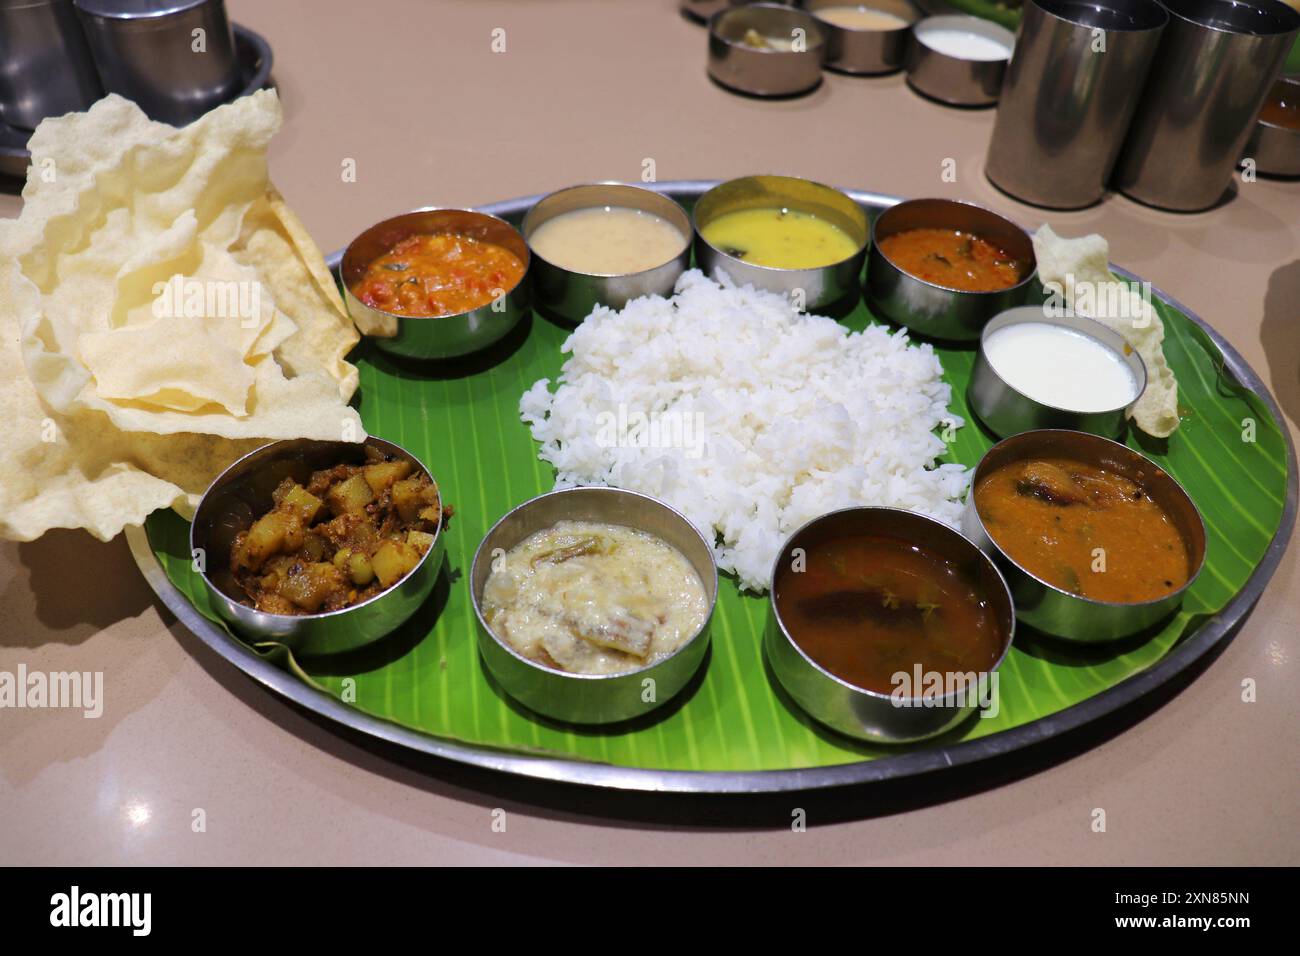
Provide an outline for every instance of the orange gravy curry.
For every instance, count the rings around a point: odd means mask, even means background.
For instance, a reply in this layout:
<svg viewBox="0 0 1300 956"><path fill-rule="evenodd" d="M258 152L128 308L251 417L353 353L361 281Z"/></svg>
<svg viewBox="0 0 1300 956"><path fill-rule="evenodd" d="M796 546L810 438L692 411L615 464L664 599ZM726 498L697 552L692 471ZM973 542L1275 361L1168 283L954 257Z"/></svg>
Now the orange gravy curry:
<svg viewBox="0 0 1300 956"><path fill-rule="evenodd" d="M1141 484L1109 470L1068 459L1051 458L1009 462L982 479L974 490L977 511L989 535L1011 559L1039 578L1059 588L1090 599L1116 603L1140 603L1158 599L1181 588L1192 574L1187 544L1166 511L1150 497Z"/></svg>

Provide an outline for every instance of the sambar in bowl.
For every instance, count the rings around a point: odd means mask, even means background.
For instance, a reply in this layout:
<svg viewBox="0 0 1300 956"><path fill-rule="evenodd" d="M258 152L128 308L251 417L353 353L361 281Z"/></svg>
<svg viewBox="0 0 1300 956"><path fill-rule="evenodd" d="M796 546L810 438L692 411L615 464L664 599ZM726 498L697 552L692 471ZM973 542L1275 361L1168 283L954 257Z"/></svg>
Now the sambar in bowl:
<svg viewBox="0 0 1300 956"><path fill-rule="evenodd" d="M1160 465L1122 444L1093 434L1061 429L1045 429L1020 433L993 446L975 468L961 530L996 559L1010 583L1019 620L1047 634L1069 640L1095 642L1129 637L1157 624L1174 612L1203 567L1206 551L1205 527L1198 510L1186 491Z"/></svg>

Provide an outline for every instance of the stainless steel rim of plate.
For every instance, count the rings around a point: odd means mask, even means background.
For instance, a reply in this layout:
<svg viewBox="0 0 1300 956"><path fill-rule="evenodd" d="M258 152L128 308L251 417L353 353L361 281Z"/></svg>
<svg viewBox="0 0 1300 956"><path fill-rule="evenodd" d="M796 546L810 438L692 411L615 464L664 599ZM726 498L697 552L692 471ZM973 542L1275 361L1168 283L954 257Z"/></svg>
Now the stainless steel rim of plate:
<svg viewBox="0 0 1300 956"><path fill-rule="evenodd" d="M463 764L541 780L631 791L732 794L788 792L846 786L907 777L1004 755L1070 731L1113 712L1162 686L1216 646L1247 615L1272 577L1291 539L1297 511L1297 462L1294 444L1285 426L1281 429L1287 445L1288 491L1279 527L1258 567L1229 604L1152 667L1091 698L1048 717L978 739L835 766L756 771L680 771L624 767L565 758L518 754L438 738L359 711L266 661L202 616L167 578L140 526L127 529L129 547L148 584L172 613L212 650L261 684L326 719L382 741ZM1262 399L1278 422L1285 422L1268 388L1241 355L1215 330L1171 296L1157 289L1154 294L1201 326L1223 355L1225 371ZM680 200L692 200L718 184L718 180L667 181L650 187ZM520 216L544 193L478 207L482 211L506 218ZM873 215L903 199L872 192L844 189ZM326 258L331 269L337 269L341 249ZM1111 265L1113 272L1137 280L1132 272Z"/></svg>

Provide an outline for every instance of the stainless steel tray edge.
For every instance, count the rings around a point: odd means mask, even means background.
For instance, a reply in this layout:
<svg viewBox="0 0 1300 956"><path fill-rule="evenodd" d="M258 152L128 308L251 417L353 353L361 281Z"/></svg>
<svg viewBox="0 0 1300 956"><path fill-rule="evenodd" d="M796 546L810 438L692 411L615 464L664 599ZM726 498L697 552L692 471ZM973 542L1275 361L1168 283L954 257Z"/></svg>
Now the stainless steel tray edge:
<svg viewBox="0 0 1300 956"><path fill-rule="evenodd" d="M261 684L317 714L363 734L419 752L473 766L549 781L634 791L731 794L789 792L852 785L911 776L999 756L1052 738L1120 709L1171 680L1218 644L1245 618L1272 577L1292 537L1296 518L1298 493L1296 450L1285 421L1268 388L1241 355L1211 326L1172 297L1155 288L1156 296L1200 325L1221 352L1226 369L1264 402L1281 427L1287 448L1287 494L1279 526L1258 567L1228 605L1150 668L1083 702L1027 724L978 739L829 767L759 771L676 771L630 768L565 758L519 754L442 739L367 714L308 685L260 657L198 613L166 576L140 525L126 529L130 550L148 584L172 613L207 646ZM717 179L661 182L649 186L680 199L694 199L717 183ZM506 218L519 215L540 198L541 194L476 207ZM854 189L843 190L874 214L902 198ZM341 250L326 257L331 269L336 269ZM1112 265L1115 273L1136 280L1135 274Z"/></svg>

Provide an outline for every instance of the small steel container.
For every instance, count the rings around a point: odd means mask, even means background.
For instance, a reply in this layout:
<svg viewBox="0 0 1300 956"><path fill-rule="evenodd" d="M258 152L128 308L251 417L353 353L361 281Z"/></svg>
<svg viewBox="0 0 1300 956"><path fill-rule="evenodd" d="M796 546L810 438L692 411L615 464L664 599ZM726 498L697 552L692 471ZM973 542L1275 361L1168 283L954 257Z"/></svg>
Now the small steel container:
<svg viewBox="0 0 1300 956"><path fill-rule="evenodd" d="M755 3L723 9L710 17L707 72L712 79L730 89L757 96L789 96L805 92L819 85L828 35L825 26L806 12L783 5L771 3ZM744 41L751 30L763 37L793 43L793 49L775 49L752 46Z"/></svg>
<svg viewBox="0 0 1300 956"><path fill-rule="evenodd" d="M1015 34L998 24L969 15L941 15L922 19L912 25L912 38L906 62L908 84L923 95L949 105L966 106L986 106L997 102L1015 41ZM1006 49L1006 56L994 59L970 59L942 52L927 45L926 40L931 34L950 30L957 30L990 40Z"/></svg>
<svg viewBox="0 0 1300 956"><path fill-rule="evenodd" d="M1040 430L1021 433L998 443L987 452L976 467L962 518L962 531L996 561L1010 585L1019 621L1044 633L1068 640L1086 643L1106 642L1132 636L1157 625L1177 609L1203 567L1206 551L1205 527L1197 507L1183 488L1156 463L1116 441L1083 432L1066 430ZM1101 467L1137 482L1170 517L1187 546L1191 571L1188 581L1175 592L1150 602L1116 603L1089 599L1049 584L1010 558L985 529L976 505L975 490L986 475L1009 462L1045 457L1073 459Z"/></svg>
<svg viewBox="0 0 1300 956"><path fill-rule="evenodd" d="M619 309L632 299L648 295L670 296L678 278L690 264L691 219L678 203L666 195L646 188L613 182L572 186L552 193L539 200L526 214L521 225L522 234L532 253L532 290L534 304L570 321L580 322L599 304ZM543 223L563 213L606 206L630 208L652 213L672 224L683 235L679 254L663 263L634 273L608 274L575 271L550 262L531 248L531 237Z"/></svg>
<svg viewBox="0 0 1300 956"><path fill-rule="evenodd" d="M1254 161L1256 170L1261 174L1290 177L1300 176L1300 128L1284 126L1267 120L1261 116L1244 151L1244 158ZM1270 100L1288 104L1300 124L1300 78L1284 77L1275 82L1269 96Z"/></svg>
<svg viewBox="0 0 1300 956"><path fill-rule="evenodd" d="M866 283L868 305L880 316L929 337L955 341L975 341L990 318L1025 301L1037 269L1032 240L1019 226L990 210L964 201L931 198L903 201L881 212L873 224ZM999 245L1005 252L1024 265L1022 281L1007 289L989 292L975 292L952 289L912 276L893 263L880 249L879 243L888 237L915 228L960 229Z"/></svg>
<svg viewBox="0 0 1300 956"><path fill-rule="evenodd" d="M861 206L839 190L801 178L773 175L758 175L731 180L714 187L702 195L693 208L696 264L705 274L715 277L722 270L738 285L751 284L756 288L803 298L803 308L809 311L859 294L869 232L868 218ZM811 214L824 219L843 230L857 245L855 253L839 262L808 269L785 269L749 263L711 244L703 237L702 230L719 217L727 213L754 208L788 208Z"/></svg>
<svg viewBox="0 0 1300 956"><path fill-rule="evenodd" d="M908 0L803 0L802 6L823 24L828 33L828 40L824 66L839 72L864 75L892 73L904 67L911 38L911 25L923 17L922 11ZM846 27L818 16L818 11L828 7L862 6L898 16L905 23L895 29L875 30Z"/></svg>
<svg viewBox="0 0 1300 956"><path fill-rule="evenodd" d="M458 357L482 350L503 338L520 322L527 308L527 274L530 257L528 247L518 230L504 220L486 213L456 209L429 208L409 212L380 222L361 233L349 244L339 264L346 305L353 319L380 349L398 356L415 359L444 359ZM371 262L391 250L395 244L413 235L451 233L500 245L516 255L524 264L524 274L515 285L504 289L491 302L468 311L442 316L403 316L366 305L353 294L352 288L364 275Z"/></svg>
<svg viewBox="0 0 1300 956"><path fill-rule="evenodd" d="M686 686L702 664L709 645L709 627L717 595L717 569L710 546L696 528L678 512L650 496L610 487L580 487L551 492L523 503L502 517L487 533L476 552L470 571L470 591L478 626L478 645L485 667L506 692L533 711L546 717L577 724L610 723L643 716L668 702ZM524 657L491 631L483 616L483 593L494 559L536 533L565 520L593 521L625 526L649 533L679 550L699 574L709 606L702 628L667 658L633 671L608 675L586 675L552 669Z"/></svg>
<svg viewBox="0 0 1300 956"><path fill-rule="evenodd" d="M87 109L102 95L101 85L71 0L0 0L0 117L6 123L29 130L34 129L44 118Z"/></svg>
<svg viewBox="0 0 1300 956"><path fill-rule="evenodd" d="M105 90L135 101L150 117L180 127L236 96L240 83L233 36L223 0L74 0Z"/></svg>
<svg viewBox="0 0 1300 956"><path fill-rule="evenodd" d="M778 683L795 702L819 722L847 736L876 743L903 744L931 738L952 729L979 707L974 687L967 694L957 691L927 702L922 696L903 697L861 688L838 677L813 660L792 637L783 620L776 589L770 591L764 641L765 656ZM1009 587L994 563L972 542L947 525L917 512L883 507L860 507L836 511L812 520L790 535L773 565L772 582L783 562L791 561L796 548L808 557L821 542L855 534L877 534L900 538L930 550L970 569L999 619L1004 636L1003 650L988 673L996 672L1010 648L1015 631L1015 616Z"/></svg>
<svg viewBox="0 0 1300 956"><path fill-rule="evenodd" d="M214 480L200 501L190 528L191 555L203 556L202 578L218 615L248 639L278 642L307 657L351 651L379 640L405 622L430 595L443 563L446 545L440 528L435 534L435 541L415 569L389 588L363 602L336 611L299 615L265 613L241 602L242 592L229 569L229 556L236 534L273 507L272 491L287 476L305 484L312 472L342 463L363 464L365 456L362 443L297 439L272 442L239 459ZM425 465L399 445L372 436L364 442L387 455L408 459L423 474L434 480Z"/></svg>
<svg viewBox="0 0 1300 956"><path fill-rule="evenodd" d="M1061 312L1049 311L1046 306L1027 305L1006 311L995 317L984 327L967 392L970 407L993 433L1001 438L1032 430L1053 428L1083 431L1115 439L1125 432L1127 411L1145 389L1147 378L1145 365L1139 354L1129 346L1123 336L1098 321L1067 311ZM1043 323L1067 328L1096 340L1116 354L1133 375L1136 390L1130 402L1112 409L1086 412L1053 406L1037 400L1020 391L1000 374L987 357L986 345L990 336L1005 327L1027 323Z"/></svg>

